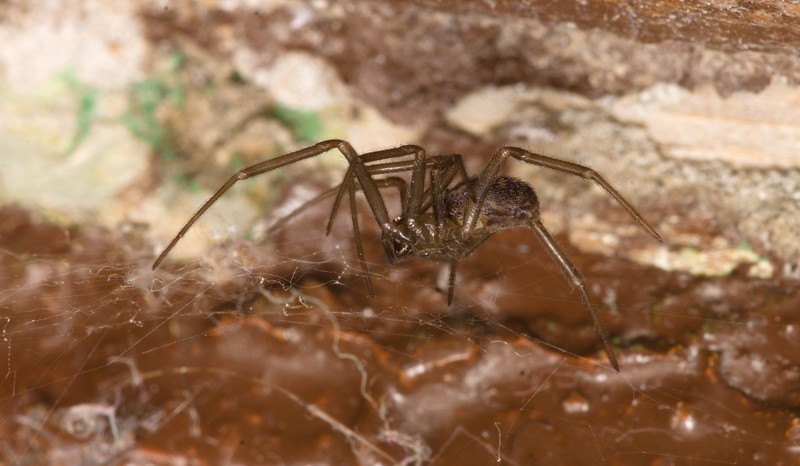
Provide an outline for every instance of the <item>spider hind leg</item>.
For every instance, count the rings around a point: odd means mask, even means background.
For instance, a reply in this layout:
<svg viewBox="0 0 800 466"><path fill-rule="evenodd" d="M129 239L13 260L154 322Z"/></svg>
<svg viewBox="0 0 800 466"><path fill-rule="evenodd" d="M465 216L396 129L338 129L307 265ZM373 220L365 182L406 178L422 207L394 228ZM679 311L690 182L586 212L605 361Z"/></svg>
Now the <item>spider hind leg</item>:
<svg viewBox="0 0 800 466"><path fill-rule="evenodd" d="M608 359L615 371L619 372L619 364L614 351L610 344L607 336L598 316L596 311L589 298L584 280L577 268L568 260L566 256L546 229L540 220L536 219L530 223L530 227L534 230L542 243L550 254L558 263L569 279L572 285L577 289L586 308L588 309L592 319L595 331L601 340Z"/></svg>

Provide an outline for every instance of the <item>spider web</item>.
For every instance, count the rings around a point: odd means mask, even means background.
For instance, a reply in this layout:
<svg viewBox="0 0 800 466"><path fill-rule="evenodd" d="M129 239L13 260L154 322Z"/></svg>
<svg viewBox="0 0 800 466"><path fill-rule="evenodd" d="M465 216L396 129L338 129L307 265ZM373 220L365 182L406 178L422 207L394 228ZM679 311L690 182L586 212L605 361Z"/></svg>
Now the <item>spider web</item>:
<svg viewBox="0 0 800 466"><path fill-rule="evenodd" d="M377 295L369 299L354 249L348 215L339 215L330 236L323 235L329 207L323 203L265 240L233 241L210 250L207 256L151 273L152 247L135 227L115 232L92 228L69 228L42 223L16 207L2 209L2 352L4 356L0 453L7 464L184 464L189 461L223 464L529 464L533 463L698 464L773 463L797 455L796 345L789 311L800 304L785 286L766 293L740 276L711 280L687 279L611 258L585 256L560 240L587 278L594 301L605 304L602 319L620 347L622 373L614 373L602 355L585 309L528 231L499 233L459 267L455 304L447 308L442 290L445 281L442 265L418 260L394 266L386 263L366 207L360 214L368 263ZM722 297L731 290L751 297L742 308L732 308ZM784 343L769 348L764 338Z"/></svg>

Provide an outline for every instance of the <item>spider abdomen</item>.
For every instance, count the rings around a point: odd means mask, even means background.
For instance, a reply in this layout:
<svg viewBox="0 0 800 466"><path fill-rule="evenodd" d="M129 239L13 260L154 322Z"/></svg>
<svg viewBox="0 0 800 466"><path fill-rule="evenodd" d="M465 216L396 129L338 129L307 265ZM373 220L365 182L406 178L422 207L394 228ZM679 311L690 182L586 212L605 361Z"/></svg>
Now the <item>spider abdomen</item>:
<svg viewBox="0 0 800 466"><path fill-rule="evenodd" d="M489 187L479 218L482 225L495 230L527 225L539 215L539 205L538 198L533 188L524 181L508 176L498 176ZM474 202L474 187L478 178L471 178L468 182L461 185L449 192L445 200L445 212L449 219L459 222L463 219L467 204L467 200L471 197Z"/></svg>

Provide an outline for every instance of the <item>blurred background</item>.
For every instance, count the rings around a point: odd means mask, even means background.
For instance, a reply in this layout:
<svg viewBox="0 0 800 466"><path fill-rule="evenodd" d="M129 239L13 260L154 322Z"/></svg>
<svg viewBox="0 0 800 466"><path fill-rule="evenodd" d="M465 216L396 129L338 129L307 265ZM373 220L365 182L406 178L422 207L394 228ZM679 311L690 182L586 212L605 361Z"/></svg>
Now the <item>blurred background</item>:
<svg viewBox="0 0 800 466"><path fill-rule="evenodd" d="M792 2L682 1L357 1L294 0L22 2L0 1L0 364L0 455L4 464L794 464L800 451L800 241L800 5ZM340 154L328 153L237 184L210 209L155 272L151 262L198 207L237 170L329 138L347 139L359 153L413 143L423 145L431 155L461 153L468 171L476 176L499 146L511 145L591 166L609 180L659 232L665 243L654 242L604 191L590 182L511 160L503 170L536 186L544 222L583 275L622 364L620 374L610 369L588 314L562 273L528 231L502 231L459 265L454 305L446 305L446 268L425 260L389 265L367 203L359 205L359 220L376 297L368 297L347 212L338 212L330 236L324 233L332 202L316 203L274 232L269 226L341 180L348 165ZM400 213L397 193L385 193L392 216Z"/></svg>

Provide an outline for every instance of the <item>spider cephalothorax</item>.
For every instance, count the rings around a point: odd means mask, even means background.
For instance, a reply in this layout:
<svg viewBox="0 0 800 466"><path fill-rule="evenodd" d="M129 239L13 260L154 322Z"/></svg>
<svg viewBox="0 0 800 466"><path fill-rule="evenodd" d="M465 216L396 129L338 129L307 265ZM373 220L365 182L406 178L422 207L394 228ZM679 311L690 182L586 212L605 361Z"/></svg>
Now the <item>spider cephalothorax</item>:
<svg viewBox="0 0 800 466"><path fill-rule="evenodd" d="M615 370L619 371L619 365L588 295L583 278L557 245L540 220L538 199L531 185L515 178L498 175L500 166L508 157L595 181L620 203L647 232L661 242L660 236L628 202L603 178L591 168L513 147L502 147L494 154L479 177L468 177L460 155L427 156L423 148L412 144L358 155L346 141L328 140L309 147L250 166L233 175L189 220L154 262L154 270L198 218L236 182L336 149L349 161L349 167L342 183L303 205L273 226L281 226L296 213L328 197L336 196L327 230L331 228L333 217L344 195L348 195L357 251L370 295L374 295L365 259L355 207L355 192L362 191L382 232L382 245L392 264L407 257L423 257L446 261L450 267L447 298L448 306L453 300L457 262L473 253L483 242L496 232L513 227L530 227L560 266L579 293L593 320L595 329ZM401 201L401 216L390 220L380 189L397 188ZM411 172L410 182L391 174Z"/></svg>
<svg viewBox="0 0 800 466"><path fill-rule="evenodd" d="M467 237L461 234L465 212L470 202L475 203L474 188L477 178L470 178L449 189L443 199L445 222L437 222L435 214L428 212L417 216L412 227L408 229L407 216L400 216L392 221L411 241L407 241L391 233L384 233L383 238L384 247L391 262L395 263L409 256L422 257L447 261L460 260L472 254L478 246L496 232L504 229L521 226L528 226L532 219L538 218L538 199L532 187L519 179L506 176L497 176L490 186L480 211L476 227Z"/></svg>

